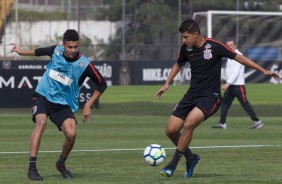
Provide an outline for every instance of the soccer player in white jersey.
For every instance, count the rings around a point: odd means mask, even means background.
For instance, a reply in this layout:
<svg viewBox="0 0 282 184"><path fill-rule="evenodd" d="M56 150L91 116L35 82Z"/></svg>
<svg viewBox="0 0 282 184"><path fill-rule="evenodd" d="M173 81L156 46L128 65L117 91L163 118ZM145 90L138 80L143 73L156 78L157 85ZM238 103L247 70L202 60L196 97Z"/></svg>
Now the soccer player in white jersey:
<svg viewBox="0 0 282 184"><path fill-rule="evenodd" d="M253 121L251 128L255 129L260 128L264 125L263 124L259 118L257 116L252 106L249 102L247 98L245 84L245 80L244 76L245 66L241 64L240 63L228 58L226 65L225 71L226 77L226 83L221 87L225 90L221 106L221 111L219 123L215 124L217 125L212 126L212 128L217 128L226 129L227 127L226 118L227 120L227 114L234 99L236 97L245 111ZM237 47L236 43L234 39L230 38L227 42L226 45L232 49L238 54L242 55L242 54L237 48Z"/></svg>

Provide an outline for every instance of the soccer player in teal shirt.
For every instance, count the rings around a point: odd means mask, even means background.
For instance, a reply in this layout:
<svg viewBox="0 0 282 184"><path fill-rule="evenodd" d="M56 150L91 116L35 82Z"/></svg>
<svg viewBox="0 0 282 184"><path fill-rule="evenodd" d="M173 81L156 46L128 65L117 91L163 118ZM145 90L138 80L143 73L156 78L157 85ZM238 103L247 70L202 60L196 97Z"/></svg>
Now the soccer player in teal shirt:
<svg viewBox="0 0 282 184"><path fill-rule="evenodd" d="M89 77L95 83L97 87L90 98L85 104L83 108L83 122L89 122L91 118L91 107L100 97L107 87L106 81L96 68L92 65L88 59L78 51L79 45L79 37L78 32L72 29L67 29L63 36L63 41L62 45L58 45L30 50L21 50L16 44L12 44L11 52L15 52L20 55L39 56L49 55L51 59L42 78L39 82L36 88L32 107L33 121L36 123L30 138L30 154L29 167L27 176L32 180L42 181L43 179L38 172L36 165L36 162L42 135L46 127L48 118L64 133L65 137L61 154L56 164L56 168L62 175L66 179L72 178L73 176L70 170L65 167L65 162L74 145L76 137L76 121L74 113L78 109L79 105L78 100L81 87L86 77Z"/></svg>

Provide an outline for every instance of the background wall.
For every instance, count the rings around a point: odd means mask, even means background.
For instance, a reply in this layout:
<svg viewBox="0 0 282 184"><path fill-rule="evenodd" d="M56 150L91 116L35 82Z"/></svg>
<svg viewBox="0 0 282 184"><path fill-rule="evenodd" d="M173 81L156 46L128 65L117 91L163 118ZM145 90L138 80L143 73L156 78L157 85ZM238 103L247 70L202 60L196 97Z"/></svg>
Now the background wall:
<svg viewBox="0 0 282 184"><path fill-rule="evenodd" d="M38 82L43 74L48 63L47 61L0 61L0 108L30 107L33 94ZM171 68L175 61L161 61L157 62L149 61L140 61L130 62L125 66L123 62L115 61L101 61L92 63L101 73L106 79L108 86L117 85L160 85L164 83L167 78ZM246 69L245 77L247 83L281 83L281 81L276 81L254 70ZM173 82L174 85L189 85L191 75L189 66L184 66ZM86 80L81 91L79 101L82 106L91 96L95 86L88 78ZM282 63L268 62L263 64L263 67L279 72L282 76ZM222 80L224 80L224 76L222 74Z"/></svg>

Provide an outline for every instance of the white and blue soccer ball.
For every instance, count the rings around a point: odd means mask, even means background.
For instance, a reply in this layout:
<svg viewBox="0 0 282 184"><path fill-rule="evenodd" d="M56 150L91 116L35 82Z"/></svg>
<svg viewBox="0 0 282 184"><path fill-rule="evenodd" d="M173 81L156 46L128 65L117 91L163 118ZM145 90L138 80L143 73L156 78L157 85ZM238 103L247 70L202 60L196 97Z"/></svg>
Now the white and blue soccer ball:
<svg viewBox="0 0 282 184"><path fill-rule="evenodd" d="M165 149L160 145L158 144L152 144L148 146L147 146L144 151L144 159L147 164L151 166L157 166L161 164L165 161L166 155Z"/></svg>

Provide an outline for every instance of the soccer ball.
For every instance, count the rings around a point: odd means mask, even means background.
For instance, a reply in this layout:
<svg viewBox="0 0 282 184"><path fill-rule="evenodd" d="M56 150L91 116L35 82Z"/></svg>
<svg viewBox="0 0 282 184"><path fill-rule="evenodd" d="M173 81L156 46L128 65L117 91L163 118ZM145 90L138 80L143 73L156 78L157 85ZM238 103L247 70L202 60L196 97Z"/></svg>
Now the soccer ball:
<svg viewBox="0 0 282 184"><path fill-rule="evenodd" d="M156 144L152 144L148 146L147 146L144 151L144 159L147 164L151 166L157 166L163 163L166 157L166 153L164 148L160 145Z"/></svg>

